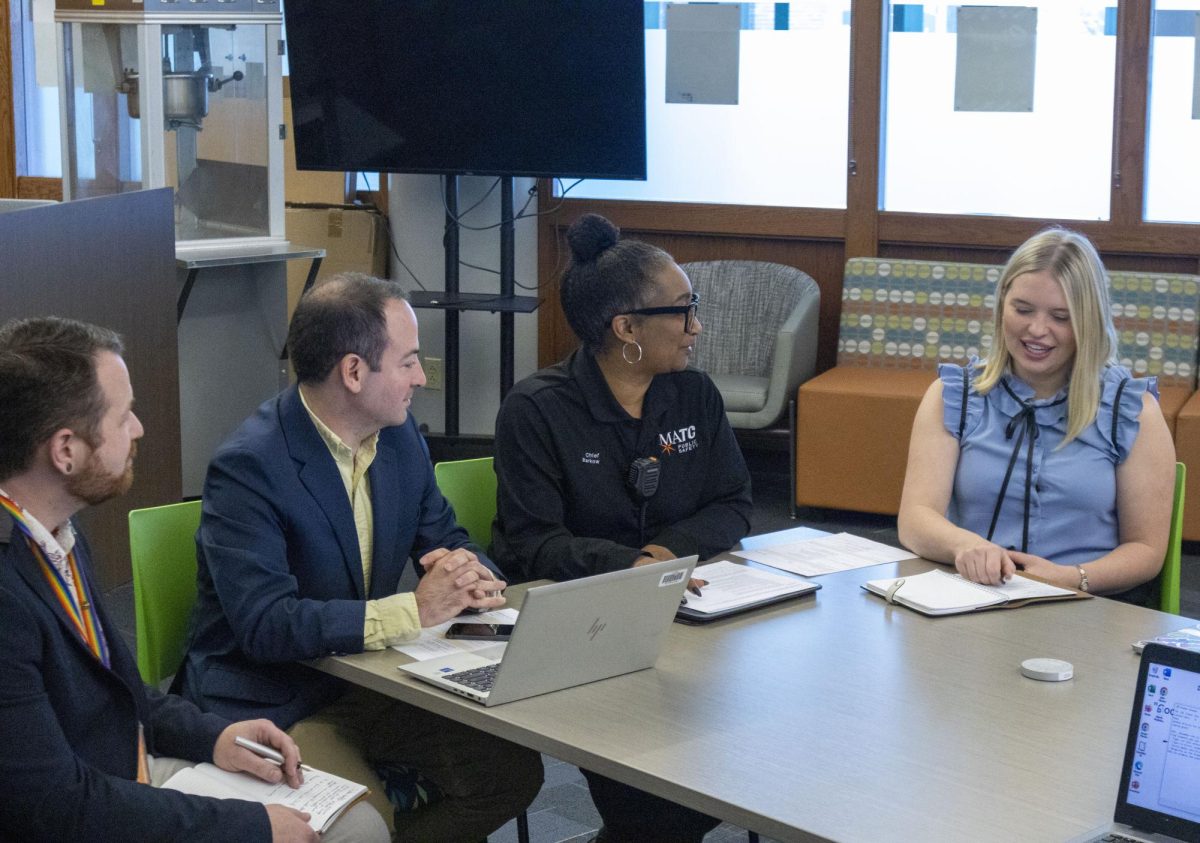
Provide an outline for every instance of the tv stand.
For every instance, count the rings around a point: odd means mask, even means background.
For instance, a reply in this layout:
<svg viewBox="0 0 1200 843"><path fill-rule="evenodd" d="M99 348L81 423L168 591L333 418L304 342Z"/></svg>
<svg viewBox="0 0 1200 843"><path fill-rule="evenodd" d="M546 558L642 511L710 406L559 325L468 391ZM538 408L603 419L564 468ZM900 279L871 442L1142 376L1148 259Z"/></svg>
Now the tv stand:
<svg viewBox="0 0 1200 843"><path fill-rule="evenodd" d="M410 294L410 304L415 308L445 310L444 360L445 364L445 437L459 437L459 314L463 311L486 311L500 314L500 401L504 399L514 382L514 313L533 313L541 303L536 296L515 296L515 250L514 179L506 176L501 179L500 290L498 295L483 293L461 293L459 287L458 176L448 175L445 183L446 227L444 239L445 263L445 291L417 291Z"/></svg>

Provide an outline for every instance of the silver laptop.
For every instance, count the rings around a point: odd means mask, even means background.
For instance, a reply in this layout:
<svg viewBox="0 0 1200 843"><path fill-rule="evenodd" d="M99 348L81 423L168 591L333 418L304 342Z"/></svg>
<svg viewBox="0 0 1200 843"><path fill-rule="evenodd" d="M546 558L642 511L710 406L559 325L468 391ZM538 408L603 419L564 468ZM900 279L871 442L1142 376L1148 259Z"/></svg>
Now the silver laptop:
<svg viewBox="0 0 1200 843"><path fill-rule="evenodd" d="M692 556L528 589L509 642L478 651L401 665L400 669L437 686L489 706L500 704L653 667L698 557Z"/></svg>
<svg viewBox="0 0 1200 843"><path fill-rule="evenodd" d="M1152 643L1143 650L1113 823L1076 839L1083 841L1200 841L1200 653Z"/></svg>

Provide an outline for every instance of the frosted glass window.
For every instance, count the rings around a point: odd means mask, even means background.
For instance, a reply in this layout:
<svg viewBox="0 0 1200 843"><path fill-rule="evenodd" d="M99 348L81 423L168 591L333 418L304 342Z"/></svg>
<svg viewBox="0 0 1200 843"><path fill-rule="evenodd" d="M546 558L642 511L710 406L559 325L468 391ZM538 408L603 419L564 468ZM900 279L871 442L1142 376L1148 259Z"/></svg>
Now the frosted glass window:
<svg viewBox="0 0 1200 843"><path fill-rule="evenodd" d="M1197 152L1200 148L1200 4L1197 0L1160 0L1155 6L1154 25L1152 33L1147 147L1145 216L1147 220L1163 222L1200 222L1200 166Z"/></svg>
<svg viewBox="0 0 1200 843"><path fill-rule="evenodd" d="M731 4L740 8L737 104L666 103L666 3L646 3L647 123L648 179L641 181L586 180L569 192L573 198L600 198L799 207L844 208L846 203L847 114L849 94L850 0L816 0L812 2Z"/></svg>
<svg viewBox="0 0 1200 843"><path fill-rule="evenodd" d="M60 178L62 172L56 37L53 0L13 0L12 5L13 80L15 108L17 169L18 175Z"/></svg>
<svg viewBox="0 0 1200 843"><path fill-rule="evenodd" d="M891 211L1099 220L1109 217L1115 51L1115 2L1103 0L1064 3L1060 0L993 0L989 6L1023 8L1037 13L1033 56L1033 111L955 110L955 70L960 60L957 33L958 4L887 4L885 104L880 208Z"/></svg>

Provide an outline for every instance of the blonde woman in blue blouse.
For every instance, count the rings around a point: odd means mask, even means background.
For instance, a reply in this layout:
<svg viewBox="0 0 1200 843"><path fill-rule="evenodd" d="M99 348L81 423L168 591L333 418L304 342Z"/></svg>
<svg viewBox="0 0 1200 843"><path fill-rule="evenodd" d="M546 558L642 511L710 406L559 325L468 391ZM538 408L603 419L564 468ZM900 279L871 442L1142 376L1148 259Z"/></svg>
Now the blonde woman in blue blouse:
<svg viewBox="0 0 1200 843"><path fill-rule="evenodd" d="M986 359L961 366L944 364L923 399L914 422L898 524L901 543L922 557L954 566L962 576L977 582L996 585L1021 570L1057 585L1108 594L1128 592L1156 576L1165 556L1173 491L1174 446L1158 402L1155 378L1134 378L1116 362L1116 337L1111 318L1105 270L1092 244L1081 234L1057 228L1043 231L1021 245L1008 262L997 284L992 348Z"/></svg>

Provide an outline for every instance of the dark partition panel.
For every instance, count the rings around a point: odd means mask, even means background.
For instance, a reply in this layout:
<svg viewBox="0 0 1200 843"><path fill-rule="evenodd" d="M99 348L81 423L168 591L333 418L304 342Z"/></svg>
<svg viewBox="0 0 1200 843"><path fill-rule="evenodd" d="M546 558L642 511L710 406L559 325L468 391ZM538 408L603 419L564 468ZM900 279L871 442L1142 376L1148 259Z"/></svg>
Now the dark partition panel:
<svg viewBox="0 0 1200 843"><path fill-rule="evenodd" d="M130 580L126 515L130 509L179 501L181 491L179 393L175 306L177 293L172 190L160 189L23 209L0 214L0 319L52 314L94 322L122 333L139 415L146 429L135 466L136 480L130 493L86 512L81 519L94 550L102 586L107 589Z"/></svg>

